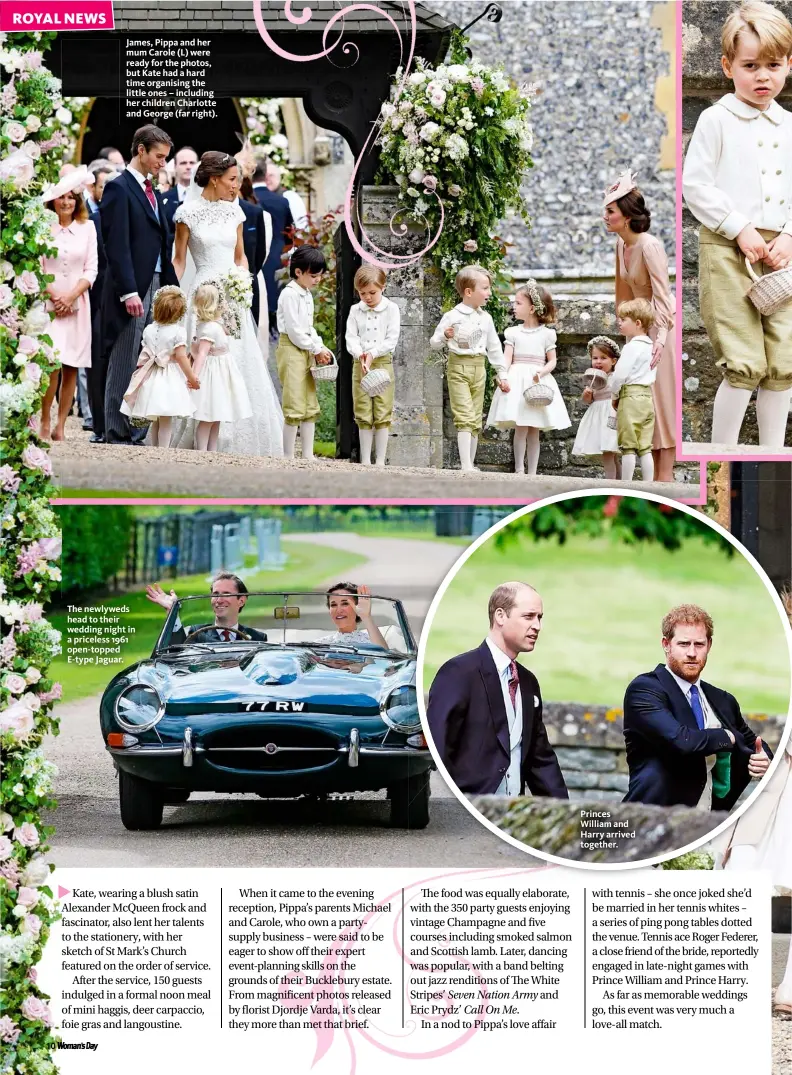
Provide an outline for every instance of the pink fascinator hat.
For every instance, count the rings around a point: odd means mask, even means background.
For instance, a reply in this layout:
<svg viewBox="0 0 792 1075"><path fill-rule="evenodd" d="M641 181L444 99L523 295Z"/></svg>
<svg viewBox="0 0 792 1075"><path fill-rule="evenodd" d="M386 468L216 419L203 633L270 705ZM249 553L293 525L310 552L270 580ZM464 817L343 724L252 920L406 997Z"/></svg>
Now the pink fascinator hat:
<svg viewBox="0 0 792 1075"><path fill-rule="evenodd" d="M604 195L603 207L608 205L629 193L637 187L637 173L633 173L628 169L619 175L614 183L605 190Z"/></svg>

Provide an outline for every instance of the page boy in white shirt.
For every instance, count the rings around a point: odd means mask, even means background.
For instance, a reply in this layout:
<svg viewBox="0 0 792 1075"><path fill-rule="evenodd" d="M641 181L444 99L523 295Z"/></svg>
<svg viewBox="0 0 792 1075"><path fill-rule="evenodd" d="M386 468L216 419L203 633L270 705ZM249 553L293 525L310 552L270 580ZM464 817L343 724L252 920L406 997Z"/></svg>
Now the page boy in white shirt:
<svg viewBox="0 0 792 1075"><path fill-rule="evenodd" d="M370 465L373 443L377 467L385 465L389 432L393 420L394 386L393 353L400 335L400 311L396 304L383 295L387 280L385 272L379 267L367 264L358 269L354 278L354 287L361 301L352 306L348 317L345 336L347 351L355 360L352 389L355 421L359 431L361 464ZM384 391L372 398L361 386L362 378L372 369L384 370L391 379Z"/></svg>
<svg viewBox="0 0 792 1075"><path fill-rule="evenodd" d="M473 470L478 441L483 419L487 361L496 369L500 390L507 393L510 389L503 349L491 316L483 307L491 295L491 274L480 265L471 265L460 270L455 279L455 289L462 301L443 315L430 341L433 350L448 348L448 364L446 376L451 409L456 430L461 470Z"/></svg>
<svg viewBox="0 0 792 1075"><path fill-rule="evenodd" d="M785 267L792 257L792 115L776 103L792 64L792 25L778 9L759 0L749 0L731 13L722 28L722 70L734 83L734 90L702 112L692 136L683 171L683 194L690 211L702 224L699 237L699 283L701 316L724 378L715 397L711 442L736 445L752 390L758 388L756 407L761 445L780 447L784 444L792 377L792 302L770 316L762 317L747 296L750 284L745 257L759 276Z"/></svg>
<svg viewBox="0 0 792 1075"><path fill-rule="evenodd" d="M627 339L613 373L610 387L613 405L617 410L617 426L618 446L621 453L622 480L629 481L633 478L637 456L640 461L642 481L654 480L652 449L655 418L651 385L655 382L656 370L651 365L653 342L648 334L655 320L651 305L646 299L633 299L620 304L617 313L620 333Z"/></svg>

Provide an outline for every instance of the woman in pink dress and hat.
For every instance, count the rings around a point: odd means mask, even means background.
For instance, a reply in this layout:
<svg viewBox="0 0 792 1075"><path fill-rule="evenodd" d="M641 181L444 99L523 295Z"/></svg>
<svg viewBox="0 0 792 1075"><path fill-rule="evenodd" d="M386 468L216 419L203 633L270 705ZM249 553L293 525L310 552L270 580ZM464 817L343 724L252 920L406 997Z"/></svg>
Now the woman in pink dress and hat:
<svg viewBox="0 0 792 1075"><path fill-rule="evenodd" d="M41 438L50 439L50 413L58 385L59 373L61 380L57 423L51 439L63 440L66 419L71 411L79 369L91 366L91 312L88 292L97 275L97 242L95 229L80 191L88 175L88 169L83 166L62 177L42 194L42 200L54 210L58 219L52 226L52 243L57 249L57 256L41 258L43 273L55 276L47 286L48 299L47 306L55 313L49 331L61 364L61 370L53 372L43 401L41 425Z"/></svg>
<svg viewBox="0 0 792 1075"><path fill-rule="evenodd" d="M667 257L662 243L649 232L651 214L631 172L621 173L613 185L604 194L604 221L608 231L617 235L615 286L615 304L635 298L649 300L655 315L655 323L650 334L653 341L652 367L657 369L656 380L652 387L655 413L653 450L655 481L672 482L675 458L676 430L675 301L669 282Z"/></svg>

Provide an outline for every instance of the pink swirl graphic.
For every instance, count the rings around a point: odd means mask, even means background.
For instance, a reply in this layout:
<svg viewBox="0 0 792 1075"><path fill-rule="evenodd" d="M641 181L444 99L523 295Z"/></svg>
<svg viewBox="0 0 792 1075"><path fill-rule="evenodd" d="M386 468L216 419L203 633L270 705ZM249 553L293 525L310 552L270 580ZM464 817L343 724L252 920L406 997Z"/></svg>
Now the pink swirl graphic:
<svg viewBox="0 0 792 1075"><path fill-rule="evenodd" d="M334 1041L335 1030L324 1022L355 1022L357 1017L350 1009L344 970L366 927L376 925L383 911L378 910L401 898L402 888L398 888L383 899L354 926L347 926L333 942L322 962L320 970L308 976L302 971L291 971L280 980L279 1003L300 1018L310 1012L310 1024L316 1036L316 1046L312 1063L312 1068L328 1053ZM384 1043L362 1027L343 1028L343 1033L349 1049L349 1075L356 1075L357 1061L354 1033L382 1052L405 1059L426 1060L449 1054L462 1047L478 1032L488 999L486 980L477 966L468 960L455 956L478 979L480 1000L477 1012L472 1016L473 1025L451 1040L434 1048L413 1051ZM486 881L501 880L557 868L543 865L536 867L492 871L477 869L450 871L421 879L404 888L406 906L418 895L420 888L448 878L480 877ZM403 951L400 939L402 913L400 909L394 920L392 934L393 945L400 958L413 967L413 962ZM430 1017L442 1024L453 1014L454 999L446 989L438 994L444 1005L443 1011ZM417 1028L414 1020L409 1020L405 1035L380 1031L392 1039L408 1038ZM405 1003L409 1003L408 987L405 982ZM325 991L336 992L337 996L325 996ZM431 966L427 971L430 975L437 969Z"/></svg>
<svg viewBox="0 0 792 1075"><path fill-rule="evenodd" d="M404 67L395 100L400 98L414 59L416 36L416 19L415 0L405 0L410 19L410 36L408 56L405 63L401 30L390 14L373 3L353 3L335 13L325 26L322 36L323 51L306 55L288 52L280 47L271 36L265 24L261 9L261 0L253 0L254 18L260 35L267 46L277 55L292 62L307 62L327 58L332 64L331 53L342 43L344 32L343 19L359 9L374 12L390 24L399 39L399 65ZM365 247L358 238L353 221L353 207L356 199L355 186L360 167L381 129L382 117L375 121L360 153L356 159L345 197L344 208L344 224L351 245L358 255L365 261L387 271L408 267L416 263L436 245L444 227L444 209L442 201L434 192L426 191L436 197L440 210L440 219L437 232L423 248L411 254L395 254L378 247L359 222L360 231ZM294 25L305 25L312 17L312 9L306 6L298 17L291 9L292 0L286 0L284 10L288 21ZM407 210L401 208L391 218L389 226L392 235L404 237L408 226L402 223L396 231L395 220ZM340 51L348 56L354 51L353 66L359 57L359 47L353 42L346 42ZM339 20L342 24L338 39L328 47L327 42L331 30Z"/></svg>

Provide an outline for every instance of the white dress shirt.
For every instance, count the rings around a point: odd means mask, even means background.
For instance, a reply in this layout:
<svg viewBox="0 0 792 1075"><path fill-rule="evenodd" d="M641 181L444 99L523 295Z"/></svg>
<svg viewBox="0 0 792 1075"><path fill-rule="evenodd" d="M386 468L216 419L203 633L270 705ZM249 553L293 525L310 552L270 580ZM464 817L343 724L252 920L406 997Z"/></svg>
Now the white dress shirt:
<svg viewBox="0 0 792 1075"><path fill-rule="evenodd" d="M709 229L729 239L735 239L746 226L792 234L792 115L773 100L766 110L756 109L730 93L702 112L691 138L683 169L683 196L692 214Z"/></svg>
<svg viewBox="0 0 792 1075"><path fill-rule="evenodd" d="M294 280L290 280L280 293L277 308L277 326L279 333L286 334L295 346L312 354L318 354L327 348L314 327L314 302L310 290L302 287Z"/></svg>
<svg viewBox="0 0 792 1075"><path fill-rule="evenodd" d="M512 796L520 794L521 782L520 774L523 715L522 707L521 690L518 683L514 706L512 703L509 688L511 658L505 653L488 637L486 641L494 660L499 675L509 730L510 748L510 763L506 773L494 794Z"/></svg>
<svg viewBox="0 0 792 1075"><path fill-rule="evenodd" d="M651 386L655 381L657 370L651 368L652 349L653 345L650 337L641 335L634 337L624 346L613 373L610 388L613 399L618 398L622 387L629 385Z"/></svg>
<svg viewBox="0 0 792 1075"><path fill-rule="evenodd" d="M716 762L716 753L705 757L707 770L706 783L697 807L701 809L710 810L712 805L712 771ZM721 722L708 700L698 680L694 683L698 688L698 692L705 721L705 729L718 729L723 727ZM667 665L666 669L673 678L682 691L688 703L693 709L690 699L690 690L693 684L676 675Z"/></svg>
<svg viewBox="0 0 792 1075"><path fill-rule="evenodd" d="M148 177L141 174L137 169L129 167L127 170L136 180L143 190L148 202L148 198L145 194L145 182ZM124 302L129 298L138 297L137 292L133 292L122 296L119 301ZM155 194L154 198L155 204L153 210L158 221L160 220L159 211ZM154 272L158 273L161 272L161 258L159 254Z"/></svg>
<svg viewBox="0 0 792 1075"><path fill-rule="evenodd" d="M393 352L398 342L400 331L400 313L398 305L384 296L379 304L372 308L362 301L353 306L349 313L346 330L346 344L348 352L356 359L364 353L371 354L374 359Z"/></svg>
<svg viewBox="0 0 792 1075"><path fill-rule="evenodd" d="M498 371L501 378L505 378L507 369L502 346L490 314L482 308L476 309L461 302L443 315L430 341L431 349L440 350L447 347L450 354L465 357L486 353L489 363ZM461 346L456 337L448 338L444 336L447 326L464 326L468 336L478 330L479 336L470 346Z"/></svg>

